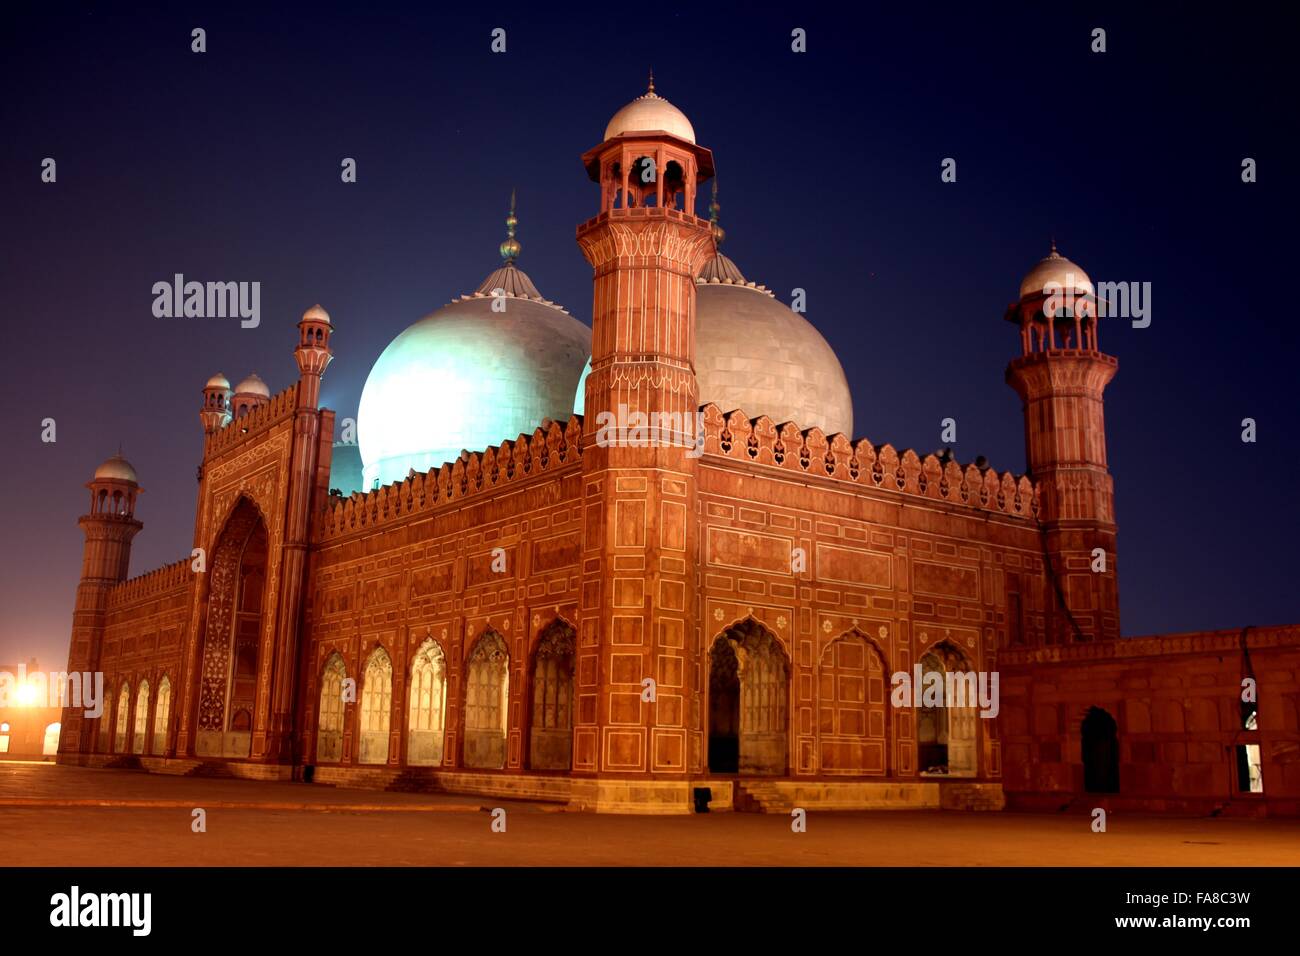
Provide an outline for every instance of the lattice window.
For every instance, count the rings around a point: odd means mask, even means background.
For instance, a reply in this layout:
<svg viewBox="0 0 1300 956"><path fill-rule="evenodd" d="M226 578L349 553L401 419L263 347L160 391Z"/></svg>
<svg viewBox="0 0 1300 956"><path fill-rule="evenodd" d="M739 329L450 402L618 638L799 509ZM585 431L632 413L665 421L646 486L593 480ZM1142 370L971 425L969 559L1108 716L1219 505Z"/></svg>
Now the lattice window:
<svg viewBox="0 0 1300 956"><path fill-rule="evenodd" d="M132 752L138 754L144 754L148 727L148 720L150 688L146 680L141 682L136 697L136 703Z"/></svg>
<svg viewBox="0 0 1300 956"><path fill-rule="evenodd" d="M547 730L567 730L572 728L573 672L574 645L572 629L561 626L549 629L539 642L535 657L533 684L533 728Z"/></svg>
<svg viewBox="0 0 1300 956"><path fill-rule="evenodd" d="M161 754L165 752L171 701L171 685L168 677L164 676L161 680L155 705L155 711L152 750L154 754Z"/></svg>
<svg viewBox="0 0 1300 956"><path fill-rule="evenodd" d="M319 710L319 721L318 732L323 733L342 734L344 723L344 706L342 698L343 682L346 678L346 667L341 656L336 653L331 656L323 672Z"/></svg>
<svg viewBox="0 0 1300 956"><path fill-rule="evenodd" d="M392 665L389 657L382 647L377 647L370 656L366 665L361 705L361 729L363 733L380 732L388 732L390 725L392 686Z"/></svg>
<svg viewBox="0 0 1300 956"><path fill-rule="evenodd" d="M506 728L508 682L507 675L509 656L504 640L496 632L488 631L477 642L469 660L467 686L466 729L470 731L491 731L504 732Z"/></svg>
<svg viewBox="0 0 1300 956"><path fill-rule="evenodd" d="M126 751L127 741L127 732L130 713L130 702L129 685L124 684L119 692L114 748L115 752L121 753Z"/></svg>
<svg viewBox="0 0 1300 956"><path fill-rule="evenodd" d="M446 667L445 656L440 646L433 639L425 641L417 653L412 667L410 701L409 729L413 731L440 731L444 729L445 717Z"/></svg>

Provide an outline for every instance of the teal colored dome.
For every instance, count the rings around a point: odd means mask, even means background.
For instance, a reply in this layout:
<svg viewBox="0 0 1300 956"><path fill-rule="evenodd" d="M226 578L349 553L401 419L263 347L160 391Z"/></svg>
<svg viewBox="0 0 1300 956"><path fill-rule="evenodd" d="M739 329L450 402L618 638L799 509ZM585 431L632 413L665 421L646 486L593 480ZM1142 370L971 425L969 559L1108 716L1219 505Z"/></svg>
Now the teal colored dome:
<svg viewBox="0 0 1300 956"><path fill-rule="evenodd" d="M456 459L463 450L478 451L531 432L547 418L566 421L583 364L590 351L590 330L557 305L542 298L526 275L510 263L491 274L475 294L461 297L407 328L388 346L375 363L364 386L358 412L357 433L363 467L363 488L368 489L406 478L411 470L423 472ZM497 298L504 311L492 310Z"/></svg>

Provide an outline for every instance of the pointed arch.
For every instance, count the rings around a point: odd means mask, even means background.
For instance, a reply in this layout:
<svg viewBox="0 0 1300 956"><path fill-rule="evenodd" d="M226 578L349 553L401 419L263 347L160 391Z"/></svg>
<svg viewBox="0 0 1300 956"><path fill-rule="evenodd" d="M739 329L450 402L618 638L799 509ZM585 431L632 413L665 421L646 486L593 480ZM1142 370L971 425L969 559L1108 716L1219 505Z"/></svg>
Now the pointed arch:
<svg viewBox="0 0 1300 956"><path fill-rule="evenodd" d="M975 776L978 765L978 705L974 687L977 676L964 652L948 641L940 641L929 648L920 659L922 686L913 689L917 723L919 768L922 774L944 774L952 776ZM927 692L927 686L942 688L937 694Z"/></svg>
<svg viewBox="0 0 1300 956"><path fill-rule="evenodd" d="M384 764L388 762L392 703L392 683L393 669L391 659L382 645L377 645L368 658L364 669L361 701L359 762L365 764Z"/></svg>
<svg viewBox="0 0 1300 956"><path fill-rule="evenodd" d="M1119 793L1119 752L1117 723L1112 715L1102 708L1091 706L1081 722L1081 749L1083 764L1084 790L1089 793Z"/></svg>
<svg viewBox="0 0 1300 956"><path fill-rule="evenodd" d="M572 762L572 744L576 631L568 622L557 618L542 633L533 654L529 748L529 765L531 769L554 770L569 770Z"/></svg>
<svg viewBox="0 0 1300 956"><path fill-rule="evenodd" d="M345 681L347 677L346 665L342 656L337 652L333 652L326 661L321 676L317 721L316 758L318 762L341 762L343 753L344 721L345 712L343 696Z"/></svg>
<svg viewBox="0 0 1300 956"><path fill-rule="evenodd" d="M136 693L136 699L131 752L135 754L144 754L146 750L146 744L149 728L149 714L150 686L147 679L142 679Z"/></svg>
<svg viewBox="0 0 1300 956"><path fill-rule="evenodd" d="M45 729L43 739L42 754L48 756L57 754L60 741L61 727L61 722L54 722L47 725Z"/></svg>
<svg viewBox="0 0 1300 956"><path fill-rule="evenodd" d="M413 765L440 765L443 761L445 733L447 673L446 656L440 644L430 636L421 644L413 659L409 684L408 729L408 748L407 763Z"/></svg>
<svg viewBox="0 0 1300 956"><path fill-rule="evenodd" d="M155 713L153 727L152 754L161 755L165 754L167 747L167 737L169 726L172 690L169 675L163 675L160 681L155 706Z"/></svg>
<svg viewBox="0 0 1300 956"><path fill-rule="evenodd" d="M823 650L818 669L818 768L821 773L848 775L886 775L889 763L888 670L884 654L877 644L854 627L830 642Z"/></svg>
<svg viewBox="0 0 1300 956"><path fill-rule="evenodd" d="M123 682L119 690L116 712L116 719L113 752L118 753L125 753L127 749L127 736L130 714L130 690L128 682Z"/></svg>
<svg viewBox="0 0 1300 956"><path fill-rule="evenodd" d="M236 501L209 557L207 577L208 585L196 720L195 754L202 756L248 757L256 715L256 690L261 666L260 649L266 617L266 586L269 558L267 523L252 498L242 495Z"/></svg>
<svg viewBox="0 0 1300 956"><path fill-rule="evenodd" d="M111 689L106 686L102 707L102 711L98 721L98 741L95 752L102 753L111 753L112 733L112 722L114 714L114 702L116 698Z"/></svg>
<svg viewBox="0 0 1300 956"><path fill-rule="evenodd" d="M464 761L466 767L500 769L505 766L509 683L509 653L504 637L489 628L475 641L467 662L465 710Z"/></svg>
<svg viewBox="0 0 1300 956"><path fill-rule="evenodd" d="M786 773L788 764L789 660L777 636L750 616L715 637L709 650L709 767L713 772L728 773L780 775Z"/></svg>

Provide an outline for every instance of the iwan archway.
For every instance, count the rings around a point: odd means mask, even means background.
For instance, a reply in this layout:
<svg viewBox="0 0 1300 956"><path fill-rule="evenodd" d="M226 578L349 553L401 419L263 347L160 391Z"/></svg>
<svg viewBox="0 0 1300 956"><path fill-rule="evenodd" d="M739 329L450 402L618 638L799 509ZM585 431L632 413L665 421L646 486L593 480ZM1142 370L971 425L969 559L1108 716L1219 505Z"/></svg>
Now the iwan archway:
<svg viewBox="0 0 1300 956"><path fill-rule="evenodd" d="M263 631L268 553L268 531L257 508L247 499L242 497L227 521L208 563L209 589L203 644L195 745L196 756L249 757L255 720L260 645Z"/></svg>
<svg viewBox="0 0 1300 956"><path fill-rule="evenodd" d="M709 662L708 756L710 772L764 775L785 775L788 765L788 686L790 667L784 651L772 633L752 619L745 619L716 638L711 648Z"/></svg>

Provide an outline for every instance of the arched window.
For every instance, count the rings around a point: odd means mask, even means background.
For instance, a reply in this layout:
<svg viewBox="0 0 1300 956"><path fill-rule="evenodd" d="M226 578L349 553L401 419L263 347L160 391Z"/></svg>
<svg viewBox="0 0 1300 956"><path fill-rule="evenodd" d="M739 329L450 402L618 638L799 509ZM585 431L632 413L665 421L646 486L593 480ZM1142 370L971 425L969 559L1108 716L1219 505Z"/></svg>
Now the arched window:
<svg viewBox="0 0 1300 956"><path fill-rule="evenodd" d="M99 738L96 752L107 753L110 749L111 740L112 704L113 698L111 692L106 689L101 707L102 711L98 721L98 728Z"/></svg>
<svg viewBox="0 0 1300 956"><path fill-rule="evenodd" d="M10 746L10 725L7 721L0 724L0 753L8 753Z"/></svg>
<svg viewBox="0 0 1300 956"><path fill-rule="evenodd" d="M119 692L116 720L116 730L114 742L114 752L121 753L126 752L128 738L127 734L130 714L130 700L129 685L124 683Z"/></svg>
<svg viewBox="0 0 1300 956"><path fill-rule="evenodd" d="M344 725L343 685L347 675L343 659L337 652L332 654L326 663L322 677L318 716L318 726L316 750L316 759L321 762L337 762L341 760Z"/></svg>
<svg viewBox="0 0 1300 956"><path fill-rule="evenodd" d="M166 754L167 738L171 692L171 685L168 676L163 676L159 686L155 708L155 714L153 730L152 753L156 755Z"/></svg>
<svg viewBox="0 0 1300 956"><path fill-rule="evenodd" d="M137 690L132 749L132 753L139 754L145 753L146 738L148 731L148 717L150 689L147 680L143 680Z"/></svg>
<svg viewBox="0 0 1300 956"><path fill-rule="evenodd" d="M436 765L442 762L445 724L446 694L446 665L445 656L440 646L430 638L425 641L416 653L411 669L408 732L408 763L415 765Z"/></svg>
<svg viewBox="0 0 1300 956"><path fill-rule="evenodd" d="M564 622L556 621L542 634L534 655L529 763L532 769L569 769L571 765L572 743L572 713L574 690L574 629Z"/></svg>
<svg viewBox="0 0 1300 956"><path fill-rule="evenodd" d="M383 764L388 760L392 694L392 663L383 647L376 647L368 659L364 673L364 683L361 700L360 763Z"/></svg>
<svg viewBox="0 0 1300 956"><path fill-rule="evenodd" d="M42 753L45 755L57 755L60 740L61 726L61 722L55 722L48 725L45 730Z"/></svg>
<svg viewBox="0 0 1300 956"><path fill-rule="evenodd" d="M469 657L466 688L465 739L465 765L471 767L497 769L504 767L508 704L508 678L509 656L504 639L494 631L489 630L478 639Z"/></svg>

